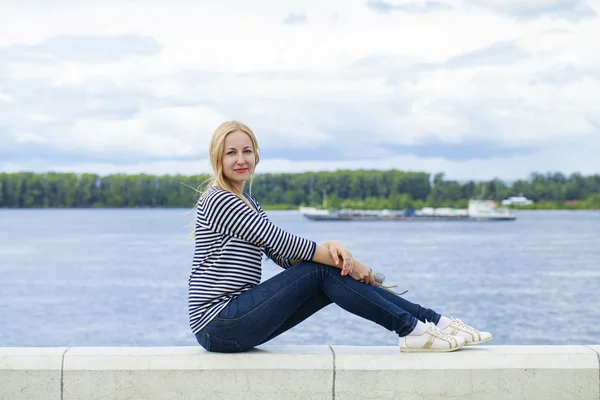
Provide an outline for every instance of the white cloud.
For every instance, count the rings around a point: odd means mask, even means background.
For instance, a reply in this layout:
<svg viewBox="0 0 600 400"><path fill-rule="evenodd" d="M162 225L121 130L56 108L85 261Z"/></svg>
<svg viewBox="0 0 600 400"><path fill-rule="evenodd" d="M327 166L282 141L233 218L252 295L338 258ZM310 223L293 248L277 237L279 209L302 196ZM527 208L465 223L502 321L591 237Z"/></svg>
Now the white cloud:
<svg viewBox="0 0 600 400"><path fill-rule="evenodd" d="M13 103L15 102L14 98L13 98L9 95L5 93L1 93L0 91L0 102Z"/></svg>
<svg viewBox="0 0 600 400"><path fill-rule="evenodd" d="M202 152L207 153L211 130L226 118L211 109L199 107L171 107L157 109L147 109L128 120L112 120L82 119L77 121L70 132L66 132L55 139L58 148L79 151L99 151L119 153L126 155L140 155L162 157L190 156Z"/></svg>
<svg viewBox="0 0 600 400"><path fill-rule="evenodd" d="M586 146L579 143L570 143L561 148L547 147L532 155L528 154L505 157L495 157L464 161L454 161L439 157L421 158L413 155L391 156L365 160L351 158L345 161L293 161L276 158L261 160L257 169L257 174L264 173L319 171L332 171L338 169L395 169L411 171L421 171L444 172L448 179L469 180L483 180L498 177L509 180L527 178L532 171L540 171L539 165L549 165L548 171L560 171L567 174L578 172L585 174L598 173L597 156L600 152L600 140ZM159 161L121 164L105 163L80 163L76 164L60 163L52 166L51 170L59 172L96 173L103 175L118 173L180 174L193 175L210 172L210 162L205 158L201 158L196 161ZM0 170L14 172L26 169L25 165L16 163L0 163ZM47 165L32 163L27 170L43 172L48 170Z"/></svg>
<svg viewBox="0 0 600 400"><path fill-rule="evenodd" d="M298 154L327 154L327 149L335 149L340 159L351 159L353 167L402 168L404 164L430 171L443 169L460 177L472 173L526 177L531 170L575 170L600 172L600 166L584 154L598 145L600 133L600 111L595 105L600 86L600 53L596 51L600 29L599 6L591 1L546 0L523 2L428 1L406 0L367 2L362 0L308 1L299 8L297 2L232 2L102 2L40 2L33 7L14 2L0 17L5 34L0 39L0 136L20 158L8 159L3 168L31 168L34 161L23 158L28 145L43 143L49 158L36 167L107 170L145 168L156 173L198 165L185 160L204 159L212 130L224 119L239 119L254 128L264 149L272 149L289 161L264 160L264 165L285 170L344 167L349 165L323 156L298 161ZM523 148L528 154L492 153L480 159L457 159L456 154L394 156L395 146L468 145L473 142L489 148ZM56 162L56 154L77 156L80 162ZM388 13L379 12L390 5Z"/></svg>
<svg viewBox="0 0 600 400"><path fill-rule="evenodd" d="M47 141L41 136L37 134L30 132L22 132L16 131L18 132L14 132L13 136L16 142L19 143L43 143Z"/></svg>
<svg viewBox="0 0 600 400"><path fill-rule="evenodd" d="M40 113L33 113L28 115L28 119L36 123L47 123L51 122L55 120L55 118L51 115Z"/></svg>

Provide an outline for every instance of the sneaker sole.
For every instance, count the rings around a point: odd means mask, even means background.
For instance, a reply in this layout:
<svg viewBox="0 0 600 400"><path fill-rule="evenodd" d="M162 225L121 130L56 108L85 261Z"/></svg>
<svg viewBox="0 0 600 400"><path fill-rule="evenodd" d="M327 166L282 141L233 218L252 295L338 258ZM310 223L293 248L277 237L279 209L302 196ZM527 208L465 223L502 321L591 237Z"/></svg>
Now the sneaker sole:
<svg viewBox="0 0 600 400"><path fill-rule="evenodd" d="M494 337L490 337L490 338L475 342L466 343L465 346L471 346L480 344L489 342L494 339L492 338Z"/></svg>
<svg viewBox="0 0 600 400"><path fill-rule="evenodd" d="M460 346L458 347L446 349L436 349L416 348L400 348L400 351L403 352L413 353L420 352L452 352L460 349L464 346Z"/></svg>

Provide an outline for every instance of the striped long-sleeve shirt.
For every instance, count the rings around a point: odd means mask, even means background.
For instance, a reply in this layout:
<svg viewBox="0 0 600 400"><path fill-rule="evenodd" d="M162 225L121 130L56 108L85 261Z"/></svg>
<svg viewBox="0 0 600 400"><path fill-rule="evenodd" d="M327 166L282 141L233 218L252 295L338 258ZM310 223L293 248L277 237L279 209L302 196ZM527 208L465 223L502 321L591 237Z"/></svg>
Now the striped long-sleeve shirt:
<svg viewBox="0 0 600 400"><path fill-rule="evenodd" d="M256 212L237 196L229 191L211 187L200 198L197 205L195 232L195 248L191 274L189 280L189 311L190 325L193 333L197 333L207 325L232 299L260 283L262 270L261 265L262 256L265 254L283 268L290 268L292 259L312 260L316 247L316 242L290 234L282 230L271 222L256 200L248 194L244 194L256 209Z"/></svg>

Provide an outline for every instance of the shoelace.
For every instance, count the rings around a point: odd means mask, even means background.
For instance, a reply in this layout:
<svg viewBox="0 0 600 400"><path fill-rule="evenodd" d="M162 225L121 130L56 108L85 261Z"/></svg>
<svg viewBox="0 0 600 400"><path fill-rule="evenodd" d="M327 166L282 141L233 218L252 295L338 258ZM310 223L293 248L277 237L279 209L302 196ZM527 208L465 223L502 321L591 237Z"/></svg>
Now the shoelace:
<svg viewBox="0 0 600 400"><path fill-rule="evenodd" d="M464 323L458 318L452 318L456 323L457 326L461 328L463 328L471 332L472 333L478 333L478 331L474 328Z"/></svg>
<svg viewBox="0 0 600 400"><path fill-rule="evenodd" d="M434 328L437 333L440 334L442 339L450 340L452 339L451 336L447 334L442 331L438 327L434 325Z"/></svg>
<svg viewBox="0 0 600 400"><path fill-rule="evenodd" d="M456 325L460 328L470 333L475 340L480 339L481 339L481 333L476 329L462 322L460 319L456 318L452 318Z"/></svg>
<svg viewBox="0 0 600 400"><path fill-rule="evenodd" d="M430 334L438 338L447 340L451 340L453 339L449 335L445 333L440 329L432 322L431 322L427 324L429 328Z"/></svg>

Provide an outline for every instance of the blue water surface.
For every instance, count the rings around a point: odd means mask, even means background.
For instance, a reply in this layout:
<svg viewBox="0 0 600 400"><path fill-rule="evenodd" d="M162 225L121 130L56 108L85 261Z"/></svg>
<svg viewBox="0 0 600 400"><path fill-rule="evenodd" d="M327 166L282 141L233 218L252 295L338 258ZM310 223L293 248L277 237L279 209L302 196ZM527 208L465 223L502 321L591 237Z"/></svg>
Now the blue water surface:
<svg viewBox="0 0 600 400"><path fill-rule="evenodd" d="M283 229L318 242L334 239L340 240L360 259L386 276L386 283L410 290L404 297L493 333L496 339L490 344L600 344L600 211L522 211L515 222L318 222L306 220L296 211L270 211L269 217ZM187 310L187 285L193 252L193 241L186 238L194 215L187 209L119 209L9 210L0 210L0 346L163 346L198 345L189 328ZM275 345L326 344L364 345L396 345L398 340L393 333L346 312L333 304L268 344ZM263 280L283 270L272 262L265 261Z"/></svg>

